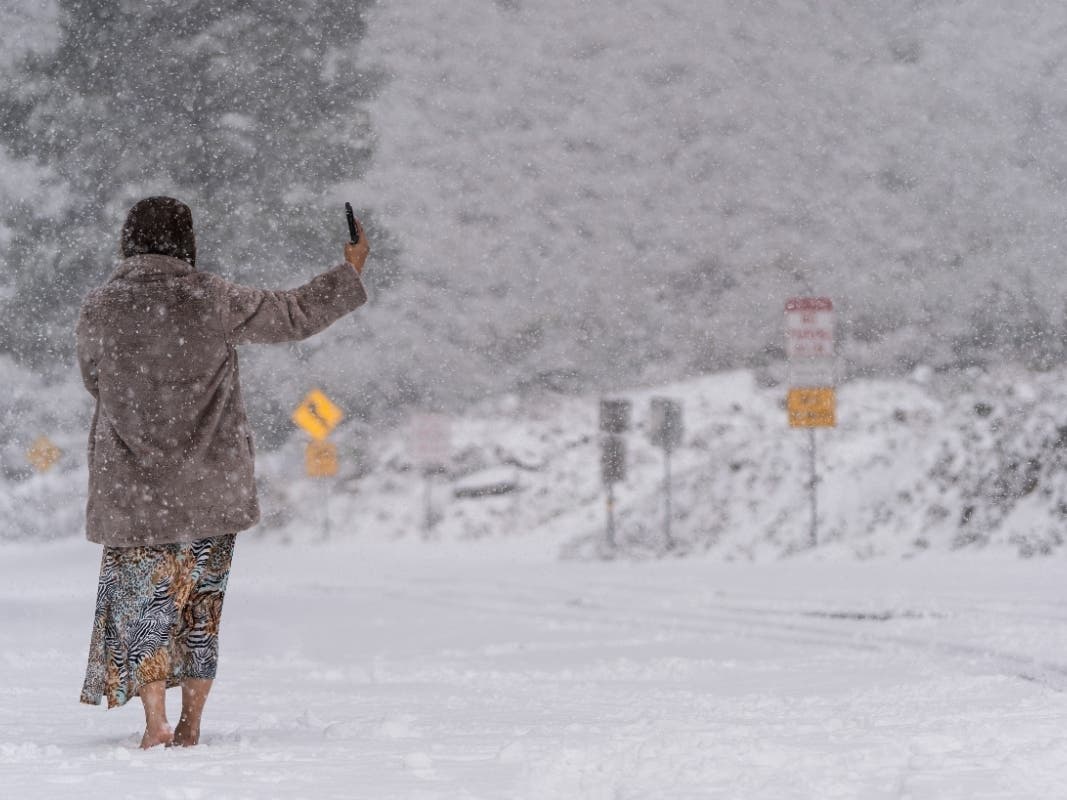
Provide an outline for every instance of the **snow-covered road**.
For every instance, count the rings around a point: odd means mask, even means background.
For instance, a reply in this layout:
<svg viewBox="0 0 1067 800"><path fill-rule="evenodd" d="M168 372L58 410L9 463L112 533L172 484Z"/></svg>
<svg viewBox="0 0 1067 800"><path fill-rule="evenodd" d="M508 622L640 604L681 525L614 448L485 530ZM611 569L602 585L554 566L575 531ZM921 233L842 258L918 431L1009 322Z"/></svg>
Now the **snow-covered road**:
<svg viewBox="0 0 1067 800"><path fill-rule="evenodd" d="M1067 796L1067 619L1062 562L964 556L865 563L800 559L756 566L715 564L699 560L600 564L561 563L536 548L498 542L475 545L395 543L283 546L258 542L253 534L240 541L224 617L221 672L206 716L203 747L187 751L138 751L140 708L108 712L77 705L95 589L98 549L84 543L3 547L0 589L0 796L15 798L504 798L1050 798Z"/></svg>

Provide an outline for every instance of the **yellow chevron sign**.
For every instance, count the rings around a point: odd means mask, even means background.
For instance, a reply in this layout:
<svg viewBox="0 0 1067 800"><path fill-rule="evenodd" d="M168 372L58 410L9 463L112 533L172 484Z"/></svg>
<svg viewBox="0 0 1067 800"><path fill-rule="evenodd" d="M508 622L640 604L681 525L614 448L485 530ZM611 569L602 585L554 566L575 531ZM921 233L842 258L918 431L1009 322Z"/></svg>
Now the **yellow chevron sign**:
<svg viewBox="0 0 1067 800"><path fill-rule="evenodd" d="M822 387L818 388L795 388L788 390L787 405L790 426L806 428L823 427L836 427L836 394L834 388Z"/></svg>
<svg viewBox="0 0 1067 800"><path fill-rule="evenodd" d="M343 412L323 393L316 389L311 391L293 413L292 420L315 440L321 441L326 439L343 417Z"/></svg>

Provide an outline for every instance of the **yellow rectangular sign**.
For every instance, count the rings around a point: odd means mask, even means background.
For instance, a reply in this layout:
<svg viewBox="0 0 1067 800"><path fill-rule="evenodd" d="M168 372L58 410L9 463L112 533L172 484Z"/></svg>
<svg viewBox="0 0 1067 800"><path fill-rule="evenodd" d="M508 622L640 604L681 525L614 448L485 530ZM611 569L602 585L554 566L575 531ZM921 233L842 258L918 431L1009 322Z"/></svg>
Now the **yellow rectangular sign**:
<svg viewBox="0 0 1067 800"><path fill-rule="evenodd" d="M817 427L836 427L836 393L834 388L820 387L816 388L794 388L788 391L787 406L790 427L812 428Z"/></svg>
<svg viewBox="0 0 1067 800"><path fill-rule="evenodd" d="M323 441L343 418L343 412L323 393L317 389L311 391L294 412L292 418L294 422L316 440Z"/></svg>
<svg viewBox="0 0 1067 800"><path fill-rule="evenodd" d="M336 476L338 470L338 461L337 448L332 442L324 441L313 441L308 443L306 453L306 471L308 476L319 478Z"/></svg>

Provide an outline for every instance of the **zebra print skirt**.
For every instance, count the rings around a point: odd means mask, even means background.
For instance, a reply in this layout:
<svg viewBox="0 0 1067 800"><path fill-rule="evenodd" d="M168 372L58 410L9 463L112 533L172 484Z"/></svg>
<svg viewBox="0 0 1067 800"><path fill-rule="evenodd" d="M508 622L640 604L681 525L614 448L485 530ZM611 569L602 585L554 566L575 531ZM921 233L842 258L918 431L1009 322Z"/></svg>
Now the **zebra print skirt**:
<svg viewBox="0 0 1067 800"><path fill-rule="evenodd" d="M120 706L138 694L142 685L162 680L171 688L186 679L214 679L218 656L218 631L235 538L230 535L191 542L127 548L104 547L86 675L80 701L97 706L106 695L109 708Z"/></svg>

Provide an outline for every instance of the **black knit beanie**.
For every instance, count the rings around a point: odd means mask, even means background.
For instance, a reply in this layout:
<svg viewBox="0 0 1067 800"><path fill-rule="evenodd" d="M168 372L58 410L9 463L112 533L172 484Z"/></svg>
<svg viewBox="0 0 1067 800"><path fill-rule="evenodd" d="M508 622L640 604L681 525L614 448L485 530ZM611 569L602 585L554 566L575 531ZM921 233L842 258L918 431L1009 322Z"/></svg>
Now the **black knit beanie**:
<svg viewBox="0 0 1067 800"><path fill-rule="evenodd" d="M138 202L130 209L121 233L121 253L124 258L141 254L160 254L181 259L195 267L196 247L191 212L188 206L174 198L159 196L144 199Z"/></svg>

